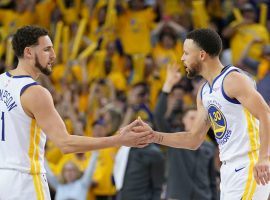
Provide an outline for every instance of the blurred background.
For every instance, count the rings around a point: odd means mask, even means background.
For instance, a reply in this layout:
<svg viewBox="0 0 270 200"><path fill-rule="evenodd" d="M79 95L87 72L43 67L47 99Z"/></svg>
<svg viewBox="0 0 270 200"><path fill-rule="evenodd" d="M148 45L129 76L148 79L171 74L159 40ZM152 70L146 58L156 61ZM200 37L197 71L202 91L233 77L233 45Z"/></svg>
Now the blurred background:
<svg viewBox="0 0 270 200"><path fill-rule="evenodd" d="M198 28L212 28L222 36L223 48L220 59L224 65L232 64L250 73L257 82L258 90L270 105L270 48L269 37L270 23L269 0L69 0L0 0L0 73L16 68L17 61L11 46L12 34L20 27L26 25L37 25L47 28L53 41L57 59L50 77L40 77L39 82L52 93L56 108L64 120L70 134L83 135L95 137L104 137L112 135L121 127L128 124L139 116L157 130L169 132L187 130L191 127L196 114L196 96L198 88L204 80L198 78L190 80L185 77L185 70L180 59L183 52L183 42L188 31ZM183 150L152 145L142 149L130 148L108 148L97 152L96 157L91 153L63 155L49 140L46 145L46 166L52 199L127 200L150 200L154 199L189 200L219 199L219 162L217 146L212 131L210 130L203 145L196 151ZM169 94L161 91L166 78L166 65L175 62L179 64L182 77ZM80 182L80 189L68 186ZM118 177L122 184L118 185Z"/></svg>

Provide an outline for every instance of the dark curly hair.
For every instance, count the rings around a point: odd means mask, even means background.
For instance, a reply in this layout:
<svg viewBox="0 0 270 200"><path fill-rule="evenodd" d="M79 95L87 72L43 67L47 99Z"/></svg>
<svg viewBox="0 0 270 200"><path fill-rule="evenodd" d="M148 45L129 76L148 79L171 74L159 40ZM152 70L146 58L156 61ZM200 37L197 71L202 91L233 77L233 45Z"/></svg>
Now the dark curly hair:
<svg viewBox="0 0 270 200"><path fill-rule="evenodd" d="M188 33L186 39L191 39L201 48L212 57L219 56L220 53L222 49L222 41L218 33L213 30L209 29L197 29Z"/></svg>
<svg viewBox="0 0 270 200"><path fill-rule="evenodd" d="M12 42L12 46L15 53L15 54L18 58L23 57L24 51L25 48L34 45L38 45L38 41L39 37L48 35L48 31L45 29L41 27L35 26L25 26L23 27L18 29L16 33L13 35Z"/></svg>

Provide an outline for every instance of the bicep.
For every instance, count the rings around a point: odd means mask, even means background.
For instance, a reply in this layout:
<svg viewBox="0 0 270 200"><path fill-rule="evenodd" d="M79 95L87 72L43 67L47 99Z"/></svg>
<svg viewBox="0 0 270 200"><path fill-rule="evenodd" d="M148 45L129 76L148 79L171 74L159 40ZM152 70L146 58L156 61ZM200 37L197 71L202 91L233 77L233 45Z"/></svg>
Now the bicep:
<svg viewBox="0 0 270 200"><path fill-rule="evenodd" d="M224 84L224 89L227 94L230 98L234 98L238 100L248 111L258 119L260 119L263 114L267 111L269 112L269 107L262 97L257 91L254 86L253 82L245 76L237 72L234 72L225 79Z"/></svg>
<svg viewBox="0 0 270 200"><path fill-rule="evenodd" d="M33 86L26 90L24 94L22 95L21 99L23 107L27 112L31 114L36 121L39 126L52 141L57 144L59 139L64 137L64 136L68 134L65 134L66 128L64 123L54 106L53 101L51 95L46 89L41 87L42 86Z"/></svg>

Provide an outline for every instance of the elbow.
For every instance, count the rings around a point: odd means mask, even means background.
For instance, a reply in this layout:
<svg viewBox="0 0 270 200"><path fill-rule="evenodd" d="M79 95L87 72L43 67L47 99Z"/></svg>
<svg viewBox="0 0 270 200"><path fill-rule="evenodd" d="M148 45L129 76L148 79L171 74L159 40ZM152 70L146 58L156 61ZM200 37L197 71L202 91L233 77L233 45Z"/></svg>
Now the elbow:
<svg viewBox="0 0 270 200"><path fill-rule="evenodd" d="M68 137L61 139L60 143L57 145L60 150L63 154L66 154L73 153L71 146L72 146L71 143L69 135Z"/></svg>
<svg viewBox="0 0 270 200"><path fill-rule="evenodd" d="M65 147L61 147L60 149L63 155L64 154L68 154L73 152L69 149L70 148Z"/></svg>
<svg viewBox="0 0 270 200"><path fill-rule="evenodd" d="M192 134L190 138L189 138L190 140L188 149L189 148L191 150L197 150L201 145L204 140L204 137L201 137L196 134Z"/></svg>
<svg viewBox="0 0 270 200"><path fill-rule="evenodd" d="M194 143L190 145L190 150L194 150L194 151L198 149L200 146L200 144L198 143Z"/></svg>

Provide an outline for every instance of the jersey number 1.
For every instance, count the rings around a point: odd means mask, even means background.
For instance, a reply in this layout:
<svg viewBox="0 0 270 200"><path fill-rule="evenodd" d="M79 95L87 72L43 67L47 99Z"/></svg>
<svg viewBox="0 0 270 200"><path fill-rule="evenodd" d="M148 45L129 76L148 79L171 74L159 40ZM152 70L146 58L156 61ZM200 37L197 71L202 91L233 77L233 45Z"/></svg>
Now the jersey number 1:
<svg viewBox="0 0 270 200"><path fill-rule="evenodd" d="M1 122L2 126L2 129L1 134L2 132L1 136L1 140L4 141L5 141L5 131L4 133L5 125L4 116L4 112L2 112L1 116L1 120L2 124Z"/></svg>

